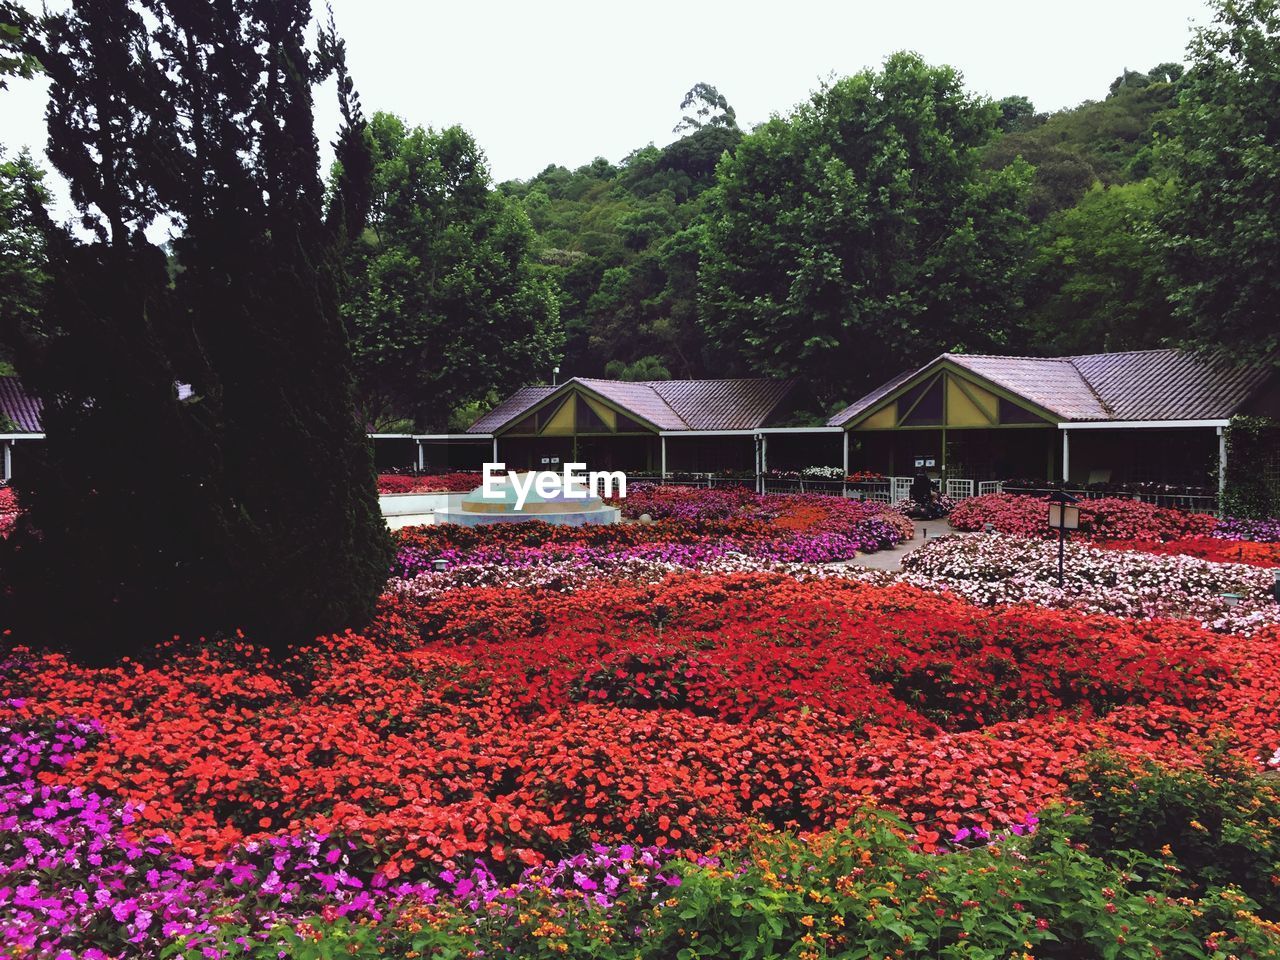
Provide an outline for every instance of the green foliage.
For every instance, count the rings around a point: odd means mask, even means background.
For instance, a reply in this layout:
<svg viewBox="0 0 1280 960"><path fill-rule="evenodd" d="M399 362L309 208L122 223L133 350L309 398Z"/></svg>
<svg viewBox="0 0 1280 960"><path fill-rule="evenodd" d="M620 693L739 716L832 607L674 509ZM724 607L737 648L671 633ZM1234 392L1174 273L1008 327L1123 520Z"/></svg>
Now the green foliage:
<svg viewBox="0 0 1280 960"><path fill-rule="evenodd" d="M692 114L686 113L672 131L678 134L684 130L696 131L714 127L737 129L736 112L717 88L704 82L698 82L685 95L680 105L681 109L687 111L692 107L697 107Z"/></svg>
<svg viewBox="0 0 1280 960"><path fill-rule="evenodd" d="M37 322L42 308L47 278L47 255L37 213L50 198L43 183L44 173L25 150L14 159L7 159L0 147L0 361L7 361L8 353L4 344L11 344L25 331L30 331Z"/></svg>
<svg viewBox="0 0 1280 960"><path fill-rule="evenodd" d="M0 90L7 89L7 79L10 75L29 80L40 68L39 62L29 51L29 35L34 23L33 15L13 0L0 0Z"/></svg>
<svg viewBox="0 0 1280 960"><path fill-rule="evenodd" d="M1073 834L1097 851L1135 850L1152 857L1163 857L1176 865L1176 870L1165 870L1168 877L1191 894L1201 895L1211 887L1237 887L1261 906L1263 914L1273 920L1280 918L1280 797L1275 780L1258 776L1252 766L1234 757L1221 746L1207 754L1203 768L1170 768L1147 758L1139 765L1106 752L1091 757L1070 792L1087 820L1078 822Z"/></svg>
<svg viewBox="0 0 1280 960"><path fill-rule="evenodd" d="M1001 125L1009 132L991 142L984 153L984 167L999 170L1020 156L1036 168L1028 205L1028 214L1036 223L1079 202L1094 183L1125 184L1152 174L1152 146L1176 103L1176 85L1162 78L1173 76L1175 65L1164 64L1141 76L1144 81L1115 87L1113 94L1100 102L1088 101L1076 107L1012 125Z"/></svg>
<svg viewBox="0 0 1280 960"><path fill-rule="evenodd" d="M490 410L500 402L502 398L497 391L491 391L483 396L455 408L450 415L448 425L449 432L463 432L482 415Z"/></svg>
<svg viewBox="0 0 1280 960"><path fill-rule="evenodd" d="M1216 0L1214 24L1197 30L1190 49L1193 65L1180 82L1179 108L1169 122L1169 139L1159 154L1177 182L1160 228L1169 271L1169 297L1190 341L1202 345L1226 345L1236 352L1262 356L1280 351L1280 325L1275 321L1280 304L1280 143L1276 114L1280 93L1280 4L1273 0Z"/></svg>
<svg viewBox="0 0 1280 960"><path fill-rule="evenodd" d="M1045 116L1036 113L1034 105L1030 99L1021 95L1013 95L1002 98L997 104L1000 110L1000 116L998 122L999 129L1006 132L1030 129L1044 122Z"/></svg>
<svg viewBox="0 0 1280 960"><path fill-rule="evenodd" d="M878 958L885 957L984 960L1035 955L1046 960L1169 957L1203 960L1274 956L1278 935L1254 914L1255 904L1234 889L1214 889L1193 900L1176 896L1185 885L1170 869L1170 861L1135 851L1109 851L1105 859L1073 839L1085 826L1077 819L1050 812L1036 834L941 856L913 848L899 823L881 814L864 813L843 830L802 839L790 834L761 835L718 865L679 865L680 882L656 902L641 901L625 887L607 912L575 898L554 898L536 888L468 910L444 904L392 917L380 925L360 928L341 920L313 924L302 934L282 929L266 942L250 943L246 957L274 960L278 953L311 958L406 956L504 956L633 960Z"/></svg>
<svg viewBox="0 0 1280 960"><path fill-rule="evenodd" d="M1226 430L1227 464L1222 509L1226 515L1260 519L1280 516L1280 424L1270 417L1248 416L1235 416Z"/></svg>
<svg viewBox="0 0 1280 960"><path fill-rule="evenodd" d="M562 343L555 290L531 259L533 232L520 205L493 191L483 155L471 136L457 126L440 131L411 128L392 114L376 113L369 124L374 158L372 205L369 226L348 257L352 283L343 308L353 342L365 422L408 416L425 429L446 428L451 410L548 371L559 360Z"/></svg>
<svg viewBox="0 0 1280 960"><path fill-rule="evenodd" d="M1023 201L1032 171L1019 161L995 172L979 169L980 150L995 133L999 108L966 92L959 73L949 67L931 67L913 53L890 56L881 72L865 71L821 89L789 117L775 117L744 138L735 153L720 162L717 187L709 194L707 240L700 269L702 317L710 341L737 354L745 367L763 374L807 377L823 402L882 381L885 374L949 349L1000 351L1019 304L1015 272L1025 237Z"/></svg>
<svg viewBox="0 0 1280 960"><path fill-rule="evenodd" d="M1040 241L1030 266L1025 325L1034 352L1052 355L1153 348L1173 334L1171 312L1161 287L1163 267L1159 252L1150 241L1155 222L1163 209L1165 189L1152 179L1108 187L1097 184L1074 206L1053 214L1040 229Z"/></svg>
<svg viewBox="0 0 1280 960"><path fill-rule="evenodd" d="M48 261L45 302L37 317L18 332L16 363L44 403L45 457L22 477L23 518L4 546L5 619L29 642L61 642L92 658L109 658L179 633L192 637L242 627L263 644L302 642L368 618L384 581L391 548L378 510L371 450L355 417L347 342L338 312L341 248L362 223L368 201L368 161L362 117L345 68L343 46L330 27L312 48L303 40L313 16L309 0L284 0L261 7L218 6L193 19L184 5L166 2L103 4L83 0L39 23L40 59L50 77L49 157L67 180L87 238L56 227L37 210ZM312 113L313 86L335 76L344 122L335 147L344 172L325 208ZM171 275L169 255L146 239L146 228L169 217L185 227L172 252L182 268ZM179 400L176 382L192 384L195 397ZM76 603L65 602L66 584L75 583Z"/></svg>
<svg viewBox="0 0 1280 960"><path fill-rule="evenodd" d="M606 367L605 373L608 378L629 381L649 381L668 380L672 379L670 371L663 365L662 358L655 355L650 355L641 358L631 364L625 364L619 361L611 361Z"/></svg>
<svg viewBox="0 0 1280 960"><path fill-rule="evenodd" d="M665 366L682 376L704 375L711 367L697 318L697 272L702 245L701 198L714 177L715 164L742 136L736 129L707 126L661 150L651 146L631 153L617 169L596 164L573 172L552 166L528 182L503 184L501 190L521 200L538 235L540 260L559 286L566 341L563 368L569 375L602 375L608 362L630 363L649 355L660 355Z"/></svg>

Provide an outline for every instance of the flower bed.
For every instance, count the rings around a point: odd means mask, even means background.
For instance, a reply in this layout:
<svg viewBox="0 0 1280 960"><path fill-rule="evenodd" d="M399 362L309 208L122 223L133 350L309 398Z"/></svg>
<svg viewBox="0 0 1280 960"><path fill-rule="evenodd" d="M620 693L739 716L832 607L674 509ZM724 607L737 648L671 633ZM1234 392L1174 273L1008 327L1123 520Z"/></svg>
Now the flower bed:
<svg viewBox="0 0 1280 960"><path fill-rule="evenodd" d="M1211 534L1216 538L1234 541L1248 541L1268 543L1280 543L1280 518L1254 519L1227 517L1218 522Z"/></svg>
<svg viewBox="0 0 1280 960"><path fill-rule="evenodd" d="M689 846L734 836L753 818L776 824L830 825L872 796L912 817L990 829L1000 817L1023 817L1058 795L1064 765L1078 752L1104 741L1163 752L1192 732L1230 721L1269 757L1275 738L1270 688L1246 685L1277 639L1215 640L1193 626L1086 619L1023 607L991 615L962 601L897 586L877 588L843 580L803 581L769 574L681 575L653 585L598 582L572 592L495 588L454 589L426 599L389 597L369 638L337 637L294 665L272 670L248 648L229 646L150 667L78 668L55 657L21 661L5 671L8 687L32 698L15 716L92 716L111 734L59 773L57 780L114 792L145 806L144 823L168 830L183 853L202 858L289 825L351 838L393 879L478 857L531 861L597 842L641 842Z"/></svg>
<svg viewBox="0 0 1280 960"><path fill-rule="evenodd" d="M1124 498L1101 498L1080 502L1080 536L1116 540L1161 540L1208 535L1218 523L1213 516L1156 507L1150 504ZM1035 538L1056 536L1047 526L1045 499L1009 494L990 494L961 501L951 512L949 519L955 529L963 531L980 531L990 522L999 533Z"/></svg>
<svg viewBox="0 0 1280 960"><path fill-rule="evenodd" d="M364 918L401 909L403 894L482 912L516 878L556 874L583 903L606 875L564 865L604 844L613 860L626 845L712 853L758 830L833 828L873 801L902 815L925 848L948 847L954 837L1020 823L1067 793L1074 765L1093 748L1195 763L1199 744L1222 734L1257 768L1280 746L1280 631L1217 637L1191 624L1087 617L1024 606L992 611L908 586L768 573L665 573L656 562L613 557L613 570L566 584L536 580L554 567L463 566L414 580L386 597L367 634L333 637L294 659L274 663L243 641L95 670L21 652L0 665L0 682L14 699L0 702L0 723L26 752L31 731L42 731L56 760L3 764L21 783L0 804L0 859L23 878L22 922L0 933L56 957L44 918L58 915L75 951L105 943L153 946L175 936L211 937L209 916L237 936L311 912ZM41 872L72 850L81 872ZM655 901L641 898L626 908L649 912ZM650 573L631 581L622 564Z"/></svg>
<svg viewBox="0 0 1280 960"><path fill-rule="evenodd" d="M19 510L15 491L10 487L0 487L0 537L7 537L12 530L18 518Z"/></svg>
<svg viewBox="0 0 1280 960"><path fill-rule="evenodd" d="M604 851L581 857L590 867L605 860L605 870L573 870L571 883L594 888L613 879L618 892L605 906L528 882L460 904L443 901L419 909L409 906L382 923L318 922L298 930L283 929L251 953L254 960L279 960L322 940L334 956L371 958L422 956L518 957L542 960L570 957L597 960L669 960L676 957L938 957L1047 957L1182 957L1218 960L1271 957L1280 945L1280 928L1264 919L1268 912L1235 890L1196 888L1172 850L1150 856L1080 843L1081 819L1055 815L992 843L942 857L919 851L894 821L871 813L858 815L844 830L804 839L788 834L762 834L732 858L696 864L677 862L667 870L665 890L638 884ZM1125 857L1142 862L1146 870L1126 869ZM1158 886L1147 880L1146 871L1164 873Z"/></svg>
<svg viewBox="0 0 1280 960"><path fill-rule="evenodd" d="M1280 543L1220 538L1215 536L1162 541L1139 540L1098 541L1095 545L1101 548L1128 551L1137 551L1165 555L1184 555L1220 563L1236 563L1271 568L1280 566Z"/></svg>
<svg viewBox="0 0 1280 960"><path fill-rule="evenodd" d="M498 524L471 528L448 524L401 530L393 576L407 578L430 568L433 560L527 566L566 560L592 566L608 558L649 560L694 568L732 554L748 554L765 560L811 564L830 563L887 547L912 537L912 523L900 513L878 504L822 496L758 495L740 488L703 489L638 485L621 504L629 519L648 514L655 522L574 527L549 525L535 520L518 524Z"/></svg>
<svg viewBox="0 0 1280 960"><path fill-rule="evenodd" d="M454 472L442 474L379 474L378 479L378 489L380 494L453 492L469 491L480 485L483 479L481 473L467 472Z"/></svg>
<svg viewBox="0 0 1280 960"><path fill-rule="evenodd" d="M1163 617L1195 620L1212 630L1245 634L1280 622L1280 608L1270 592L1275 579L1269 571L1244 564L1217 563L1181 555L1166 556L1098 548L1070 542L1064 546L1064 587L1058 587L1057 543L997 535L936 538L904 558L902 565L906 582L929 589L950 591L972 602L987 605L1031 602L1044 607L1149 619ZM1242 598L1234 605L1224 594Z"/></svg>

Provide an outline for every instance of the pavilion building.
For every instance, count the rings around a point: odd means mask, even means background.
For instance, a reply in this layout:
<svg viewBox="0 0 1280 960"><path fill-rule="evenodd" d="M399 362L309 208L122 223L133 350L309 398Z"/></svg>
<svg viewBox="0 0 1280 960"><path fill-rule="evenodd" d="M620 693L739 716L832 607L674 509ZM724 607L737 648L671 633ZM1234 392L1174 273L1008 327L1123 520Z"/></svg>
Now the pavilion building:
<svg viewBox="0 0 1280 960"><path fill-rule="evenodd" d="M1280 378L1270 362L1239 362L1221 353L1208 357L1176 349L1152 350L1044 358L946 353L881 385L830 419L829 424L840 427L856 448L853 463L888 474L911 473L923 461L931 475L976 481L1040 477L1074 484L1152 482L1220 487L1225 471L1225 431L1234 415L1280 416Z"/></svg>

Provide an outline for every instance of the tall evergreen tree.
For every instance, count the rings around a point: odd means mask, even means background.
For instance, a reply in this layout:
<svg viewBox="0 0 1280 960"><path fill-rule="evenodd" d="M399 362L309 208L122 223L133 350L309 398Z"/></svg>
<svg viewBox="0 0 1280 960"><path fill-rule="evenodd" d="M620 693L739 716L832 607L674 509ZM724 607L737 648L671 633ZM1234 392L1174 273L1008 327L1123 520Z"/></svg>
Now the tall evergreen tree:
<svg viewBox="0 0 1280 960"><path fill-rule="evenodd" d="M168 635L243 628L266 644L302 641L369 617L389 561L388 537L378 512L371 454L354 410L350 355L338 309L343 249L361 227L368 204L370 163L365 126L332 24L309 46L310 0L240 0L201 6L172 0L76 0L67 12L42 19L37 54L52 80L48 117L50 158L67 179L89 241L48 225L50 292L43 318L17 333L20 368L45 401L47 459L19 491L27 511L6 552L7 610L29 640L68 645L101 658ZM343 173L326 204L313 125L313 87L335 75L345 121L335 146ZM176 233L174 280L166 254L147 238L168 224Z"/></svg>

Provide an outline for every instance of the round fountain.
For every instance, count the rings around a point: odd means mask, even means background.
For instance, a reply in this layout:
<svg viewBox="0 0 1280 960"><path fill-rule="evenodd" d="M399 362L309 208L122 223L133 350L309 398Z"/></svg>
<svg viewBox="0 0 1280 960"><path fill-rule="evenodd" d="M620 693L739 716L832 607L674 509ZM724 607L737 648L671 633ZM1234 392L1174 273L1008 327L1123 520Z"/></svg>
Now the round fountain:
<svg viewBox="0 0 1280 960"><path fill-rule="evenodd" d="M534 487L530 486L523 504L517 509L519 498L515 484L509 476L496 481L497 494L485 497L483 485L462 496L456 507L451 505L435 511L435 523L454 523L471 527L489 524L537 521L558 525L614 524L620 522L621 512L619 508L606 505L600 497L568 498L563 492L548 496L540 495ZM529 474L521 474L521 487L528 482Z"/></svg>

